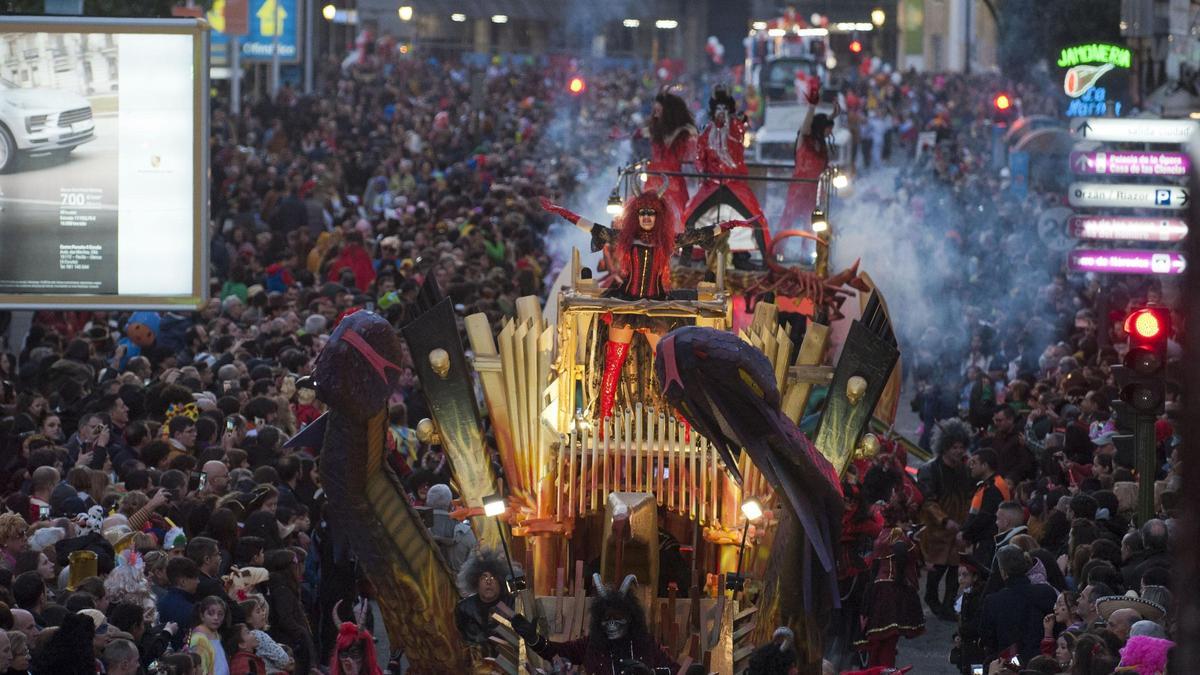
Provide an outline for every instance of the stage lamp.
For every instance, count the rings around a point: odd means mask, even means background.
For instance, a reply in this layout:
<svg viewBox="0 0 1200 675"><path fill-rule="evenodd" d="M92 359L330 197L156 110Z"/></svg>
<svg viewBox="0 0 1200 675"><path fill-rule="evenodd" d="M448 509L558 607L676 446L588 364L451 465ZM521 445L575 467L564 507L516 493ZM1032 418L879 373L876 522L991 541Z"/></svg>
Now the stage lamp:
<svg viewBox="0 0 1200 675"><path fill-rule="evenodd" d="M761 504L755 498L749 498L740 506L745 518L741 543L739 547L737 569L734 574L726 576L726 589L736 593L744 590L745 576L741 573L749 527L752 521L762 518L763 512Z"/></svg>
<svg viewBox="0 0 1200 675"><path fill-rule="evenodd" d="M614 188L608 199L606 207L606 212L608 215L615 216L620 214L623 208L623 204L617 189Z"/></svg>
<svg viewBox="0 0 1200 675"><path fill-rule="evenodd" d="M813 232L818 233L824 232L828 230L828 222L824 212L819 206L812 211L811 218L811 228Z"/></svg>
<svg viewBox="0 0 1200 675"><path fill-rule="evenodd" d="M839 168L835 167L833 176L831 180L831 183L834 188L839 190L844 189L849 186L850 181L849 176L841 172Z"/></svg>
<svg viewBox="0 0 1200 675"><path fill-rule="evenodd" d="M525 575L517 575L513 567L502 524L499 517L508 510L503 495L496 493L483 498L484 513L488 517L496 518L497 527L499 532L505 558L509 570L509 574L506 580L506 586L509 592L514 594L527 588L527 581Z"/></svg>

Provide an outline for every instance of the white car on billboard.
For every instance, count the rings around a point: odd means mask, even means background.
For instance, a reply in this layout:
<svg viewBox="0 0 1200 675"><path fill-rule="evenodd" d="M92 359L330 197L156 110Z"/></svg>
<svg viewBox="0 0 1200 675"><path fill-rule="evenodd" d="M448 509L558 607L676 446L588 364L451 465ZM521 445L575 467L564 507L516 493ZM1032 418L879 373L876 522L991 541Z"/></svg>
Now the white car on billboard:
<svg viewBox="0 0 1200 675"><path fill-rule="evenodd" d="M22 155L56 154L64 156L81 144L94 140L93 110L86 98L63 90L44 88L26 88L0 78L0 173L15 169Z"/></svg>

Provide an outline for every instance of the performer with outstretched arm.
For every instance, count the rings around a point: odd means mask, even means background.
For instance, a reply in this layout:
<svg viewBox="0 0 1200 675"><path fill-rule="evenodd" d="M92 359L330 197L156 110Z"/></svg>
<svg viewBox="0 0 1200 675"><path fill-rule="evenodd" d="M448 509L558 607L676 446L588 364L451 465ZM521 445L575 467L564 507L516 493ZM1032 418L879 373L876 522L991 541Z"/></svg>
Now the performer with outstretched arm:
<svg viewBox="0 0 1200 675"><path fill-rule="evenodd" d="M540 201L542 208L563 218L592 235L592 250L597 251L608 245L613 246L618 267L619 282L610 287L607 296L630 300L666 298L670 287L670 257L677 247L693 244L707 249L713 246L719 233L737 227L749 225L753 220L734 220L676 234L679 230L675 213L659 192L645 191L628 199L611 228L589 220L544 198ZM642 332L653 350L668 327L655 320L641 315L615 314L609 332L601 390L599 418L602 422L610 416L622 367L627 356L635 332Z"/></svg>

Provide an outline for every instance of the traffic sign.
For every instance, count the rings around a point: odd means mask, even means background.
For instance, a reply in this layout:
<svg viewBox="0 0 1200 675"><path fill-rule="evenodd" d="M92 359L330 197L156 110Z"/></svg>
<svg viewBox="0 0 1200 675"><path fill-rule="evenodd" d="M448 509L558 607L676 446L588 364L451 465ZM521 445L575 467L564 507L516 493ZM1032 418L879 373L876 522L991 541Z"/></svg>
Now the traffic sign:
<svg viewBox="0 0 1200 675"><path fill-rule="evenodd" d="M248 0L247 12L249 20L248 31L239 40L242 61L271 62L277 33L280 61L284 63L299 63L299 34L300 12L297 0ZM213 28L211 35L211 46L212 62L216 65L228 65L227 51L229 36L224 29L234 27L227 12L229 6L239 4L231 0L217 0L207 15L210 24Z"/></svg>
<svg viewBox="0 0 1200 675"><path fill-rule="evenodd" d="M1068 266L1071 271L1078 272L1173 275L1181 275L1187 267L1183 254L1177 252L1129 249L1076 249L1069 255Z"/></svg>
<svg viewBox="0 0 1200 675"><path fill-rule="evenodd" d="M1175 152L1138 152L1104 151L1085 152L1075 151L1070 154L1070 165L1075 174L1082 174L1108 176L1186 176L1192 167L1188 154Z"/></svg>
<svg viewBox="0 0 1200 675"><path fill-rule="evenodd" d="M1083 239L1141 241L1152 242L1179 242L1188 234L1188 227L1185 220L1177 218L1133 217L1090 215L1074 215L1068 220L1067 230L1072 237Z"/></svg>
<svg viewBox="0 0 1200 675"><path fill-rule="evenodd" d="M1195 120L1181 119L1100 118L1090 117L1073 119L1071 123L1071 133L1077 137L1099 142L1122 142L1145 143L1180 144L1185 143L1200 125Z"/></svg>
<svg viewBox="0 0 1200 675"><path fill-rule="evenodd" d="M1067 235L1066 223L1073 213L1068 207L1056 206L1042 211L1038 218L1036 227L1040 239L1046 247L1053 251L1062 252L1069 250L1077 243Z"/></svg>
<svg viewBox="0 0 1200 675"><path fill-rule="evenodd" d="M1069 190L1069 203L1076 207L1137 208L1178 210L1187 206L1190 198L1188 188L1168 185L1115 184L1093 183L1071 183Z"/></svg>

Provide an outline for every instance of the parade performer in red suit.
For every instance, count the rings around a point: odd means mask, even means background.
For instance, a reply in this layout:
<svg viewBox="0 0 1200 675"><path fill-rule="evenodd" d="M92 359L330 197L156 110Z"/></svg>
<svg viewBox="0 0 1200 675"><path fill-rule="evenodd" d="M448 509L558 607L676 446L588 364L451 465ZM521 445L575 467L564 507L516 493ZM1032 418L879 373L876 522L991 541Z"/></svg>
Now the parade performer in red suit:
<svg viewBox="0 0 1200 675"><path fill-rule="evenodd" d="M676 247L691 245L709 248L714 244L717 234L735 227L750 225L749 221L733 220L676 234L679 230L674 209L670 207L665 196L655 191L645 191L628 199L612 228L598 224L543 198L541 204L542 208L563 218L592 235L592 250L597 251L610 244L614 249L619 281L608 288L607 295L626 300L665 299L670 289L670 258ZM622 367L627 356L635 332L643 333L653 351L668 327L659 320L636 314L614 314L609 330L598 418L602 421L610 416Z"/></svg>
<svg viewBox="0 0 1200 675"><path fill-rule="evenodd" d="M804 121L799 129L795 146L795 165L793 177L807 179L815 182L795 182L789 187L784 212L779 225L780 229L807 228L811 221L811 213L817 204L818 188L816 181L827 168L829 161L829 149L827 139L834 126L833 119L827 114L814 114L819 100L819 79L809 79L809 88L806 94L806 99L809 105Z"/></svg>
<svg viewBox="0 0 1200 675"><path fill-rule="evenodd" d="M699 219L712 209L723 204L732 204L742 218L761 218L754 232L747 230L732 234L729 243L731 252L760 250L765 254L769 249L770 237L758 199L745 180L738 179L748 174L744 156L744 139L748 124L746 115L737 113L735 100L723 86L717 86L708 102L709 122L697 143L696 168L703 173L727 175L731 178L705 178L687 205L685 227L695 227Z"/></svg>
<svg viewBox="0 0 1200 675"><path fill-rule="evenodd" d="M858 649L868 654L868 665L894 667L899 637L912 638L924 633L924 616L918 591L921 562L920 551L906 531L910 510L904 483L904 470L897 470L886 458L883 462L878 461L868 470L865 483L883 487L887 494L887 501L882 510L886 524L875 540L868 562L871 566L872 581L863 604L863 637L854 643Z"/></svg>
<svg viewBox="0 0 1200 675"><path fill-rule="evenodd" d="M648 166L649 175L644 189L648 191L661 192L663 184L667 186L664 196L668 204L674 211L674 221L677 228L673 233L679 233L688 200L688 191L685 179L679 176L659 176L651 172L658 171L681 172L683 163L694 160L697 131L694 119L685 101L677 95L664 91L657 95L654 101L647 131L651 141L651 160Z"/></svg>

